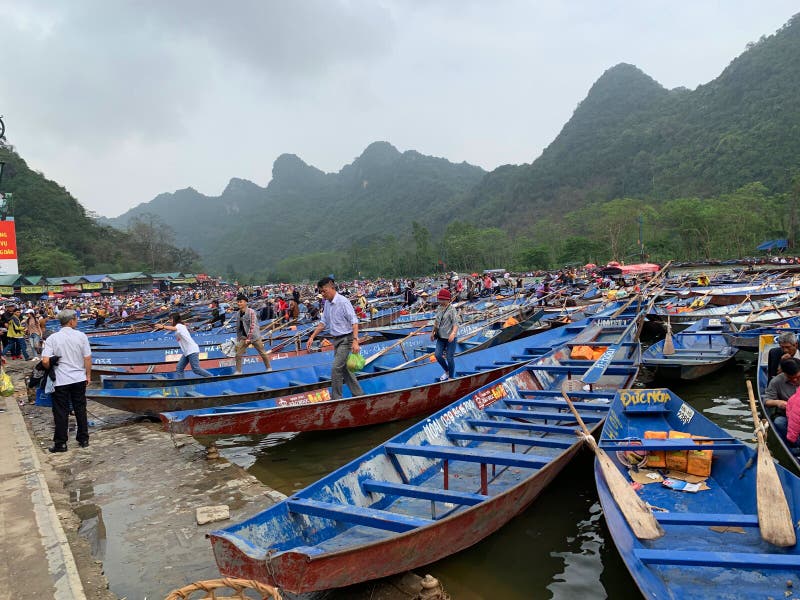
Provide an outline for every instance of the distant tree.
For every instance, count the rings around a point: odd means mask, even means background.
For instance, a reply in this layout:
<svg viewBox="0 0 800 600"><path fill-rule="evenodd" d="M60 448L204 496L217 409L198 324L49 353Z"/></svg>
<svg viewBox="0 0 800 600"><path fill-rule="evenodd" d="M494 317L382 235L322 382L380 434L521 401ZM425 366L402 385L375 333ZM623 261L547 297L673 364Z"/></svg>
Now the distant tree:
<svg viewBox="0 0 800 600"><path fill-rule="evenodd" d="M131 219L127 231L133 237L134 241L141 249L151 271L156 272L162 268L166 267L166 261L171 247L174 241L174 232L172 228L165 224L160 217L152 213L143 213Z"/></svg>

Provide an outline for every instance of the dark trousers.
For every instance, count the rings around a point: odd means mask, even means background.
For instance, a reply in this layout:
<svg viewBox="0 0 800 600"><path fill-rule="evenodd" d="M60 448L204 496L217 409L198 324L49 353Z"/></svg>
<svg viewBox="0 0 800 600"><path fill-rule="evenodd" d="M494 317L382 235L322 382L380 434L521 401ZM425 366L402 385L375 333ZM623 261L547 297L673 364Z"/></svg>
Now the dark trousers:
<svg viewBox="0 0 800 600"><path fill-rule="evenodd" d="M344 336L331 338L334 348L334 356L331 377L332 390L331 397L332 401L343 397L343 384L347 384L351 392L352 397L364 395L364 393L354 374L347 369L347 359L352 350L353 334Z"/></svg>
<svg viewBox="0 0 800 600"><path fill-rule="evenodd" d="M76 442L88 442L89 438L86 405L86 382L77 382L55 387L52 400L52 409L54 418L55 428L53 440L58 445L66 445L68 440L68 422L71 403L77 422Z"/></svg>

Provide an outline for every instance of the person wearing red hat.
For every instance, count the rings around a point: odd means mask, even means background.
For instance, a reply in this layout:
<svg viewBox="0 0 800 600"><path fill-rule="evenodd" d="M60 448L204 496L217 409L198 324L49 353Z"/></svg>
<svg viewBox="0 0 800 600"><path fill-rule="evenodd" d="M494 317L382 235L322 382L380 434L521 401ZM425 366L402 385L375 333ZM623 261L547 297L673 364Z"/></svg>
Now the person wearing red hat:
<svg viewBox="0 0 800 600"><path fill-rule="evenodd" d="M434 327L430 338L436 341L435 358L445 371L438 381L444 381L455 376L455 365L454 358L457 332L459 324L458 314L452 303L452 294L447 288L441 288L437 294L438 306L434 322Z"/></svg>

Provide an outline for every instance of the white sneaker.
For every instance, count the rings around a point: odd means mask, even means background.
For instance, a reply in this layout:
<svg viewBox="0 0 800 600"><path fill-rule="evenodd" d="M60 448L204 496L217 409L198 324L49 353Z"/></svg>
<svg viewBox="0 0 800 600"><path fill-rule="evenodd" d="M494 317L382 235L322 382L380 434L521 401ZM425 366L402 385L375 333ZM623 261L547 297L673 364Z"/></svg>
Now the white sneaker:
<svg viewBox="0 0 800 600"><path fill-rule="evenodd" d="M438 381L443 382L449 379L449 374L447 373L443 373L438 379Z"/></svg>

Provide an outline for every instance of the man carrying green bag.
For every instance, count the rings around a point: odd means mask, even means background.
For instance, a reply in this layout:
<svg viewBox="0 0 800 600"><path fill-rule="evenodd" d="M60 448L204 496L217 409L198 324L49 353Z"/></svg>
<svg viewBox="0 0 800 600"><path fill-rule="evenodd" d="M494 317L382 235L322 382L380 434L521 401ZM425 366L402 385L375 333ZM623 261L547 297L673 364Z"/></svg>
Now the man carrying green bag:
<svg viewBox="0 0 800 600"><path fill-rule="evenodd" d="M307 341L307 348L310 352L314 338L323 330L327 328L334 348L334 356L331 377L331 400L342 399L343 383L347 384L353 397L365 394L354 375L348 368L348 357L352 352L359 355L360 349L358 338L358 320L353 307L349 300L337 293L333 279L329 277L325 277L318 282L318 289L326 301L324 307L321 320Z"/></svg>

